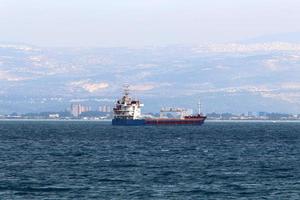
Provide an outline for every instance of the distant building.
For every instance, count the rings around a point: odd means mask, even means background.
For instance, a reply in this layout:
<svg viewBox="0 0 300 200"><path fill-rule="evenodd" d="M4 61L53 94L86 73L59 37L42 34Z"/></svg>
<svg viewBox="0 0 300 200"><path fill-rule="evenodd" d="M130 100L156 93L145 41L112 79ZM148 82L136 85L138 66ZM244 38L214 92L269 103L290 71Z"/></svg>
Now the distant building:
<svg viewBox="0 0 300 200"><path fill-rule="evenodd" d="M86 106L79 104L71 104L71 108L70 110L71 114L75 117L79 117L81 113L82 113L86 112L91 111L91 107L90 106Z"/></svg>
<svg viewBox="0 0 300 200"><path fill-rule="evenodd" d="M99 111L102 112L108 113L112 112L112 110L111 106L107 105L101 105L103 106L99 106Z"/></svg>
<svg viewBox="0 0 300 200"><path fill-rule="evenodd" d="M248 112L247 116L250 117L254 116L253 113L254 112L249 111Z"/></svg>
<svg viewBox="0 0 300 200"><path fill-rule="evenodd" d="M259 117L266 117L267 116L267 112L260 112L258 113Z"/></svg>
<svg viewBox="0 0 300 200"><path fill-rule="evenodd" d="M49 118L54 119L56 119L60 117L60 115L58 114L49 114Z"/></svg>

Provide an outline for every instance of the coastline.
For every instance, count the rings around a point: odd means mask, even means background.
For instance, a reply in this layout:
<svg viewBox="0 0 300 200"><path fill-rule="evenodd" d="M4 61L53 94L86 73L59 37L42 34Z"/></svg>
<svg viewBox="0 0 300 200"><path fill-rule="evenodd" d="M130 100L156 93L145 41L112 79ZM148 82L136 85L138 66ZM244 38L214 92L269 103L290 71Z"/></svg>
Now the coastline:
<svg viewBox="0 0 300 200"><path fill-rule="evenodd" d="M103 119L99 120L93 119L0 119L0 122L9 121L27 121L31 122L29 121L40 122L111 122L111 119Z"/></svg>
<svg viewBox="0 0 300 200"><path fill-rule="evenodd" d="M111 122L112 119L89 119L0 119L0 122L13 121L26 121L31 122L29 121L40 122ZM207 123L300 123L300 120L214 120L208 119L204 122Z"/></svg>
<svg viewBox="0 0 300 200"><path fill-rule="evenodd" d="M210 123L219 122L234 123L238 123L236 122L243 123L300 123L300 120L211 120L209 119L204 122L208 123L206 122Z"/></svg>

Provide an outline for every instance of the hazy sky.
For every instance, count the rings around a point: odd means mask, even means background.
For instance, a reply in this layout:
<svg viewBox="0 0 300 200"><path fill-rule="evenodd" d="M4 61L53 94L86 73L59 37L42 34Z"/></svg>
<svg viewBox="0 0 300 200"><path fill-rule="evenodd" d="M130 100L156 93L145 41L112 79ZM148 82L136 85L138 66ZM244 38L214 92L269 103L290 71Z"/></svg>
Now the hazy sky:
<svg viewBox="0 0 300 200"><path fill-rule="evenodd" d="M0 23L1 27L0 36L0 42L19 42L43 46L133 46L179 44L199 44L215 42L224 42L237 41L258 36L281 33L300 32L300 0L294 0L104 0L0 0Z"/></svg>

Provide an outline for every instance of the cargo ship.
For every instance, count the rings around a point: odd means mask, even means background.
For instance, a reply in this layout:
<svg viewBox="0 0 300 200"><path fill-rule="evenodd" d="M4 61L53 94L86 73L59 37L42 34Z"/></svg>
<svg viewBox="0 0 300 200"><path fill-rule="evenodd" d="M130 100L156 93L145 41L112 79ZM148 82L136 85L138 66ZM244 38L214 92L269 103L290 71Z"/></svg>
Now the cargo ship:
<svg viewBox="0 0 300 200"><path fill-rule="evenodd" d="M186 109L172 108L165 108L161 109L161 113L159 118L145 117L141 115L141 109L144 105L138 100L133 99L129 95L129 87L127 86L124 90L124 94L122 98L117 101L115 106L113 109L113 114L112 125L131 126L155 125L202 125L207 117L200 113L200 104L199 107L199 113L196 115L187 115ZM168 118L161 116L165 112L173 112L180 113L180 117L176 118Z"/></svg>

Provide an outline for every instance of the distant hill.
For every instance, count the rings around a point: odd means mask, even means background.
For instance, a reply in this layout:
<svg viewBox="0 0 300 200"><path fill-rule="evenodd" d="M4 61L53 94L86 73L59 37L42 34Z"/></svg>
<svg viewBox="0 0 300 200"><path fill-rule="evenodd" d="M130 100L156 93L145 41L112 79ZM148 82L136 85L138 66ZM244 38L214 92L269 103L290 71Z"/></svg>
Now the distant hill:
<svg viewBox="0 0 300 200"><path fill-rule="evenodd" d="M133 48L41 48L28 45L0 44L0 114L15 112L19 113L64 110L73 102L81 102L94 105L106 103L110 104L121 95L121 89L124 82L132 85L133 95L140 98L145 104L144 112L157 112L161 106L172 106L192 108L196 108L198 99L201 98L205 112L243 112L252 111L293 112L300 113L300 45L293 43L272 42L267 44L258 41L268 41L262 37L254 39L248 43L214 44L199 46L176 46ZM268 37L269 41L277 41L278 36ZM296 41L296 34L293 40Z"/></svg>

